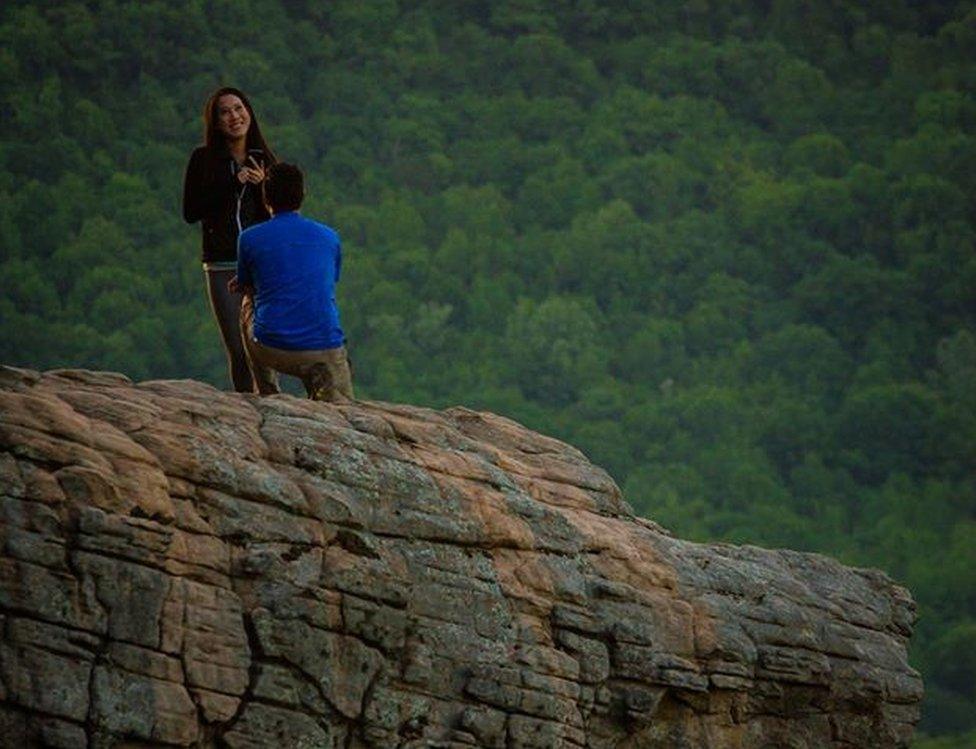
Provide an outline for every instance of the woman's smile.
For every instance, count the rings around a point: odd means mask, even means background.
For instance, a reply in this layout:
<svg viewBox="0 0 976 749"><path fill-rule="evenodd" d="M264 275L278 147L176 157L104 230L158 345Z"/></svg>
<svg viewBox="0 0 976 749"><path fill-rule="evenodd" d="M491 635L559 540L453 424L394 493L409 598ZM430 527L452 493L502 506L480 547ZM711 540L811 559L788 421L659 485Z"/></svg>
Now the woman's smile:
<svg viewBox="0 0 976 749"><path fill-rule="evenodd" d="M232 94L225 94L218 102L217 108L219 128L227 138L238 139L246 136L251 122L250 114L240 98Z"/></svg>

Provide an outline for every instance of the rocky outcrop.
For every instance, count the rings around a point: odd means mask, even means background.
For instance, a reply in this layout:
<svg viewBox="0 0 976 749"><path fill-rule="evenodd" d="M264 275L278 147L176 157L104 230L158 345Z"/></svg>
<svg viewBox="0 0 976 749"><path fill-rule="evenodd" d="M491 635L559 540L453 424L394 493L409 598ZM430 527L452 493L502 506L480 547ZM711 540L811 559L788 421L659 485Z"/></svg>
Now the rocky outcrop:
<svg viewBox="0 0 976 749"><path fill-rule="evenodd" d="M877 571L850 569L820 555L684 542L631 512L610 477L573 448L494 415L456 408L442 412L368 401L339 406L279 396L264 399L225 393L192 381L132 383L120 375L79 371L40 373L0 368L0 630L0 736L6 747L574 747L907 747L917 715L922 683L905 659L915 608L908 593Z"/></svg>

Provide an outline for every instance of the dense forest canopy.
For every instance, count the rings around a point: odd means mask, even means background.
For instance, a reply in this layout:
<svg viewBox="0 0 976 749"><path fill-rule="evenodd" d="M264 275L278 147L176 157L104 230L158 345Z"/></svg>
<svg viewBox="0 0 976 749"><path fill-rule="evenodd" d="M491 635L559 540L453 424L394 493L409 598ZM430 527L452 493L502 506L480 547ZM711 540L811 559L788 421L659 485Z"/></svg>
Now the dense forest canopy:
<svg viewBox="0 0 976 749"><path fill-rule="evenodd" d="M976 13L973 2L815 0L604 2L594 0L253 2L5 2L0 16L0 361L39 368L70 366L120 370L135 378L195 377L227 387L222 350L204 298L197 229L180 222L180 183L190 149L202 140L202 101L219 84L238 85L250 94L273 149L306 168L311 186L305 213L339 228L346 253L339 298L361 396L439 406L458 403L498 411L578 445L614 475L637 510L686 536L824 551L854 564L879 566L910 587L921 605L912 659L927 679L924 732L960 736L930 746L962 746L976 729L976 106Z"/></svg>

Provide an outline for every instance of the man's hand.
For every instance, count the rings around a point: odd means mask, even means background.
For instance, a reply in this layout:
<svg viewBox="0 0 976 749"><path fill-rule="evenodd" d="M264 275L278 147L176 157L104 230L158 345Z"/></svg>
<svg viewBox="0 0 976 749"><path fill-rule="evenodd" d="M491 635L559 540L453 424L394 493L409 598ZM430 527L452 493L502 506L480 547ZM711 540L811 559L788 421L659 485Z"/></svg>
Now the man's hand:
<svg viewBox="0 0 976 749"><path fill-rule="evenodd" d="M235 294L239 293L245 296L249 296L254 294L254 287L247 285L241 285L238 280L236 275L228 281L227 286L228 291Z"/></svg>

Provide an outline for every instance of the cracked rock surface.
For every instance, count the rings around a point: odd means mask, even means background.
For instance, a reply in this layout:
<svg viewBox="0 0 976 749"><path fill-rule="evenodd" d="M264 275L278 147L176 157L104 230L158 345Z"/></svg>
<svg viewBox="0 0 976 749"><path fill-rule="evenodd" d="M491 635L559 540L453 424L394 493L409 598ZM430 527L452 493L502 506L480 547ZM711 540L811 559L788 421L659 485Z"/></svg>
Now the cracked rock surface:
<svg viewBox="0 0 976 749"><path fill-rule="evenodd" d="M333 405L280 396L262 399L223 392L193 381L132 382L120 375L68 369L45 373L0 367L0 738L4 747L405 747L836 748L909 746L923 688L905 655L916 612L910 594L878 571L847 568L822 555L685 542L633 514L610 477L573 448L493 414L454 408L442 412L376 402Z"/></svg>

